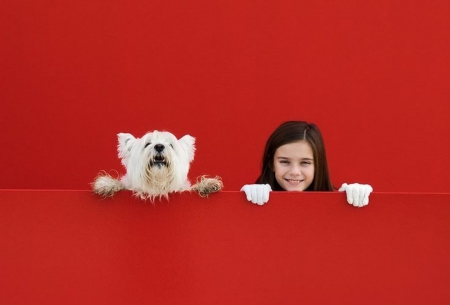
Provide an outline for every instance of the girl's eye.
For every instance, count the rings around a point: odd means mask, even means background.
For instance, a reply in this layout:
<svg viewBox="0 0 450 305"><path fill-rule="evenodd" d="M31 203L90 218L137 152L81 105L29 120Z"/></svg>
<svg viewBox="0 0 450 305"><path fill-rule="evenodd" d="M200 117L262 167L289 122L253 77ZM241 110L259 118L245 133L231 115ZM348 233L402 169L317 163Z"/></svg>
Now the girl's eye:
<svg viewBox="0 0 450 305"><path fill-rule="evenodd" d="M301 164L304 165L310 165L313 163L310 161L302 161Z"/></svg>
<svg viewBox="0 0 450 305"><path fill-rule="evenodd" d="M285 164L289 164L289 161L285 160L281 160L280 163Z"/></svg>
<svg viewBox="0 0 450 305"><path fill-rule="evenodd" d="M148 147L151 143L152 142L149 142L145 144L144 148Z"/></svg>

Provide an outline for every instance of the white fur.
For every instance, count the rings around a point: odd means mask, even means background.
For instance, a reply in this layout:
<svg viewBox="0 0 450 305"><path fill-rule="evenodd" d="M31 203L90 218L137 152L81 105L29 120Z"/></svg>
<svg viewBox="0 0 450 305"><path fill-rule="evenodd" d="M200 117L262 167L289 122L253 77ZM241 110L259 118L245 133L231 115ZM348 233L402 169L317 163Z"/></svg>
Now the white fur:
<svg viewBox="0 0 450 305"><path fill-rule="evenodd" d="M156 130L146 134L141 138L136 138L132 135L128 133L118 133L118 155L126 170L126 174L120 178L120 181L106 174L99 175L93 183L94 192L103 196L112 196L116 192L122 189L126 189L130 190L143 199L149 198L152 200L158 196L168 197L168 193L190 190L190 183L188 179L188 175L190 164L194 160L195 146L195 138L187 134L179 140L170 132ZM161 151L157 152L158 146Z"/></svg>

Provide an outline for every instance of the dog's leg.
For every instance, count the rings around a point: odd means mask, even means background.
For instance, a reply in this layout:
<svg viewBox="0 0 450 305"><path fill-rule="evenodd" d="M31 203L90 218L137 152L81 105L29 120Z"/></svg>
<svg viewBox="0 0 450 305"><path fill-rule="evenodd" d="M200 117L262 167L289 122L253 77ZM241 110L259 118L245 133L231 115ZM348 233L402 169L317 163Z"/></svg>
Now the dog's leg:
<svg viewBox="0 0 450 305"><path fill-rule="evenodd" d="M109 174L105 173L100 174L102 175L97 176L97 177L92 184L93 192L103 197L110 197L114 195L117 191L124 190L125 188L121 181L112 177Z"/></svg>
<svg viewBox="0 0 450 305"><path fill-rule="evenodd" d="M209 178L205 176L202 176L197 179L197 183L192 186L191 190L196 192L202 197L208 197L209 194L213 193L218 192L223 189L223 184L221 180L221 177L217 176L214 178Z"/></svg>

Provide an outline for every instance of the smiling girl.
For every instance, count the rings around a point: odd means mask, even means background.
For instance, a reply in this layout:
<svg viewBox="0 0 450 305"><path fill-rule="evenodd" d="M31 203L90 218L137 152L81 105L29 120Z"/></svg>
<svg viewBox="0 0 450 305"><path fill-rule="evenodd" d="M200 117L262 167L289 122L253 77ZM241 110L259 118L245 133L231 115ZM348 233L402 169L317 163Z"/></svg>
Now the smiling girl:
<svg viewBox="0 0 450 305"><path fill-rule="evenodd" d="M278 191L331 191L335 190L331 182L326 157L324 142L320 131L315 124L309 123L302 121L289 121L280 125L272 134L267 141L264 152L262 162L262 171L255 184L246 185L240 190L246 192L247 200L260 205L266 203L269 199L269 193L271 190ZM338 191L346 191L348 203L358 207L366 206L369 202L368 197L372 191L372 187L366 184L364 185L356 183L348 185L345 182Z"/></svg>

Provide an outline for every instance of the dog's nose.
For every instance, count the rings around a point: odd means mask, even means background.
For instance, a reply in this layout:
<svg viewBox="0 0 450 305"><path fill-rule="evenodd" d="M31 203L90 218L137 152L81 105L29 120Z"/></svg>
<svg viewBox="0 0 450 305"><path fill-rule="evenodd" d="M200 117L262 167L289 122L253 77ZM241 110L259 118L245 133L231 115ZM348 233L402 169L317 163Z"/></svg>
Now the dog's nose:
<svg viewBox="0 0 450 305"><path fill-rule="evenodd" d="M165 146L161 144L158 144L154 146L154 149L158 152L162 152L164 150Z"/></svg>

